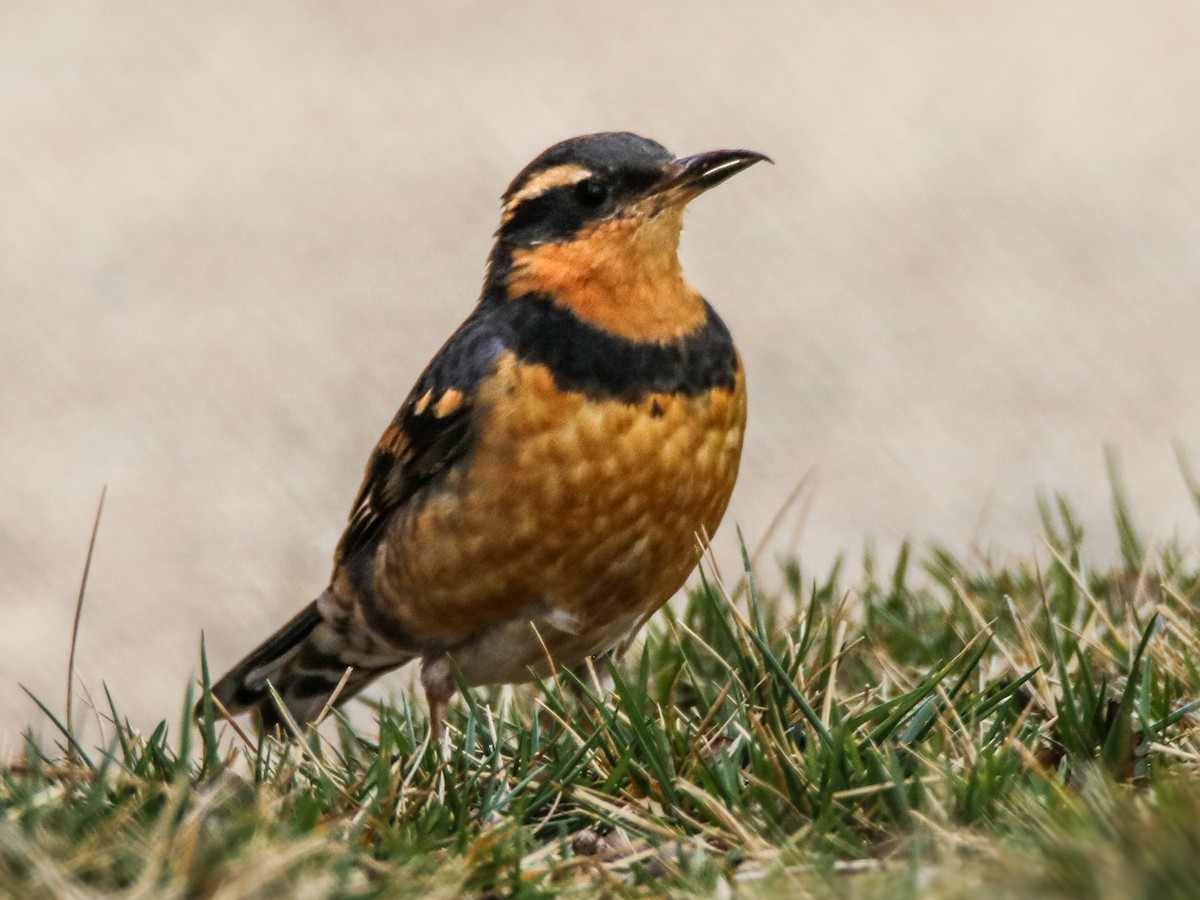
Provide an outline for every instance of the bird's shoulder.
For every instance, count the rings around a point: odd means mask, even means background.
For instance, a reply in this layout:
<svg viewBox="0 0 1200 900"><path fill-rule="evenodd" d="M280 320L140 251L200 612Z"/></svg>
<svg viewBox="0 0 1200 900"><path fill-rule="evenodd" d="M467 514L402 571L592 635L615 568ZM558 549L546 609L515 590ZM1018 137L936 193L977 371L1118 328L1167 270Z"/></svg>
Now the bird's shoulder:
<svg viewBox="0 0 1200 900"><path fill-rule="evenodd" d="M449 338L422 373L374 448L334 560L336 565L374 543L393 514L423 488L429 486L468 457L474 441L474 413L482 386L512 342L508 323L487 308L477 309Z"/></svg>

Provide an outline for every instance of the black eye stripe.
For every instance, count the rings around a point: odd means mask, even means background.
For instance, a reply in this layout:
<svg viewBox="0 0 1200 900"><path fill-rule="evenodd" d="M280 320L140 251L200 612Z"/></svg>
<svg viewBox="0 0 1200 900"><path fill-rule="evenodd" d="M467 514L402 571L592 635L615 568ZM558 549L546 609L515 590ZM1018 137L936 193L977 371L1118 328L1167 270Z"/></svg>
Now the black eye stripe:
<svg viewBox="0 0 1200 900"><path fill-rule="evenodd" d="M629 170L623 174L621 181L623 190L632 194L641 193L657 182L662 176L661 171L639 170Z"/></svg>
<svg viewBox="0 0 1200 900"><path fill-rule="evenodd" d="M577 182L556 185L537 195L521 200L509 213L498 233L499 239L517 244L560 241L569 239L587 223L620 212L621 204L635 199L656 183L662 176L661 170L631 169L618 170L593 170L594 174Z"/></svg>
<svg viewBox="0 0 1200 900"><path fill-rule="evenodd" d="M575 185L575 199L582 205L588 208L598 207L608 199L609 191L607 187L597 179L593 177L582 180Z"/></svg>
<svg viewBox="0 0 1200 900"><path fill-rule="evenodd" d="M596 212L596 207L585 207L577 200L575 183L553 187L536 196L526 199L518 204L501 227L499 234L500 238L514 240L518 242L563 240L575 234Z"/></svg>
<svg viewBox="0 0 1200 900"><path fill-rule="evenodd" d="M502 232L519 231L548 216L554 205L554 193L560 189L556 188L531 198L526 199L519 203L511 213L502 228Z"/></svg>

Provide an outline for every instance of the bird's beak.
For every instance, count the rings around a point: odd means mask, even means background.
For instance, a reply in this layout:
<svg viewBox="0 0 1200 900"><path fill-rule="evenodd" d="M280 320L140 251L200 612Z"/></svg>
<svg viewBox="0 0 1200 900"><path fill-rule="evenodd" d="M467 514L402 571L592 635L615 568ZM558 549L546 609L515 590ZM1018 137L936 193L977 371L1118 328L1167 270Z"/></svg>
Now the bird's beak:
<svg viewBox="0 0 1200 900"><path fill-rule="evenodd" d="M724 149L710 151L677 159L667 166L663 179L652 190L654 196L666 200L670 203L685 203L707 190L760 161L773 162L769 157L759 152L741 149Z"/></svg>

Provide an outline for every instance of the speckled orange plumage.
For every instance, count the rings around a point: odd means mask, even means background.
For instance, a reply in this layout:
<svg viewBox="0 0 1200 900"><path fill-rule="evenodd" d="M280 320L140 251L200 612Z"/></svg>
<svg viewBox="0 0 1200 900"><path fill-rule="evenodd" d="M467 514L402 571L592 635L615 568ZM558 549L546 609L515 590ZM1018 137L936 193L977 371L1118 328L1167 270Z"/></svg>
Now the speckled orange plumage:
<svg viewBox="0 0 1200 900"><path fill-rule="evenodd" d="M527 167L510 186L481 302L428 367L373 451L325 592L216 684L213 696L231 713L254 708L268 727L281 721L267 686L271 684L297 722L309 721L332 701L342 702L385 672L419 657L435 734L454 686L453 669L470 685L523 681L552 667L602 666L625 647L641 625L681 587L701 555L702 540L717 530L736 480L745 429L747 400L743 367L723 322L683 278L677 254L683 207L692 197L764 157L748 151L719 151L677 160L658 144L627 134L600 134L556 144Z"/></svg>
<svg viewBox="0 0 1200 900"><path fill-rule="evenodd" d="M559 642L583 648L563 655L569 666L612 645L611 630L622 633L679 589L699 558L698 536L714 533L732 492L742 445L746 410L744 379L739 374L733 391L718 389L694 398L652 394L636 404L594 400L558 389L546 367L523 365L505 358L479 399L485 411L473 460L448 489L393 523L376 571L386 607L406 630L446 641L519 615L533 597L574 621L581 636L542 634L552 653ZM502 676L480 680L526 680L528 666L545 662L536 641Z"/></svg>

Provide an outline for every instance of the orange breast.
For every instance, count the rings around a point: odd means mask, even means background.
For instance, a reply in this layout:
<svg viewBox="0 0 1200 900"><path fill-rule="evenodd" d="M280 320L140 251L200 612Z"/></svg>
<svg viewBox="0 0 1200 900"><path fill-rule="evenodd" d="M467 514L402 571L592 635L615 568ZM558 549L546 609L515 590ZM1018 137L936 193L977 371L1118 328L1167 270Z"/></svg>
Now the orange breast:
<svg viewBox="0 0 1200 900"><path fill-rule="evenodd" d="M733 390L717 390L695 397L655 394L633 405L558 391L545 367L523 365L508 356L480 400L485 416L470 464L441 491L395 522L377 568L377 585L387 607L408 630L429 638L454 642L542 603L567 616L584 633L602 634L628 627L663 604L682 584L701 556L696 534L713 534L725 510L737 475L746 415L744 381L740 370Z"/></svg>

